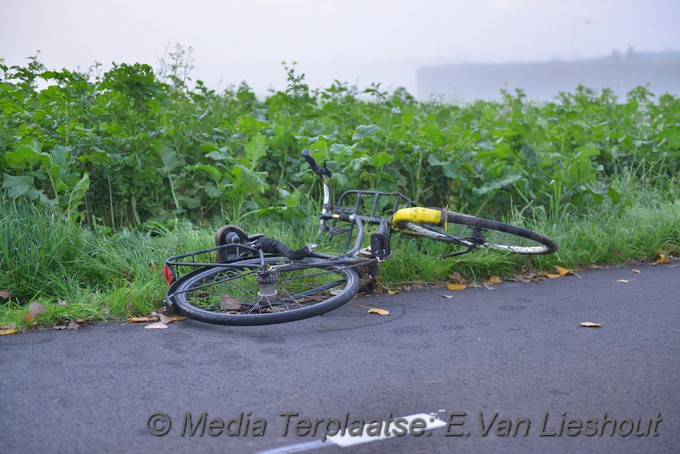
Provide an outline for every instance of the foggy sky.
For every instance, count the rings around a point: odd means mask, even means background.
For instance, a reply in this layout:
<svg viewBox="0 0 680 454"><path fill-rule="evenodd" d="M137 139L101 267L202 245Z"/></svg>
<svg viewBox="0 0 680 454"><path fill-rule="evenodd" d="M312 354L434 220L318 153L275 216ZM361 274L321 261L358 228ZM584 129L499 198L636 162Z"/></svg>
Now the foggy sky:
<svg viewBox="0 0 680 454"><path fill-rule="evenodd" d="M310 85L326 87L335 79L366 87L372 82L381 82L384 88L406 87L412 93L415 89L416 68L421 65L464 62L491 63L563 60L600 57L633 48L637 51L680 50L680 0L674 0L248 0L0 0L0 56L8 64L26 64L26 59L40 49L39 60L51 69L87 70L94 62L101 62L106 70L113 63L148 63L156 68L165 49L178 44L193 49L194 69L190 77L203 80L210 88L219 89L245 81L258 92L285 86L285 73L280 63L296 61L300 72L304 72Z"/></svg>

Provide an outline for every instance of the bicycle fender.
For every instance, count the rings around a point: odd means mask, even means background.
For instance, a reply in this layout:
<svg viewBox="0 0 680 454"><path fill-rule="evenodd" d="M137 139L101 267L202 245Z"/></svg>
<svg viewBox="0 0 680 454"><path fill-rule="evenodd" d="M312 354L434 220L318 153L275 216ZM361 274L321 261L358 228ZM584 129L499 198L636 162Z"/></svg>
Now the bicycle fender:
<svg viewBox="0 0 680 454"><path fill-rule="evenodd" d="M398 230L402 230L402 224L406 222L410 222L440 225L444 225L446 218L444 215L442 210L419 207L402 208L396 212L393 217L391 223L393 229Z"/></svg>

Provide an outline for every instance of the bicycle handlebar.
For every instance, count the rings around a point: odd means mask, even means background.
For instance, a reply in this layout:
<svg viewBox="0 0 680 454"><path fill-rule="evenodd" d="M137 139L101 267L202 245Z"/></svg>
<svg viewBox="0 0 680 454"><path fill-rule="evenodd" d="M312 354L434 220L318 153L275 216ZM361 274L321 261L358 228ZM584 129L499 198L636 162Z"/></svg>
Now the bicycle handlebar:
<svg viewBox="0 0 680 454"><path fill-rule="evenodd" d="M302 152L302 156L306 159L312 170L320 177L325 176L332 177L331 170L326 167L326 163L324 160L324 168L320 167L319 165L313 157L308 149L304 149Z"/></svg>

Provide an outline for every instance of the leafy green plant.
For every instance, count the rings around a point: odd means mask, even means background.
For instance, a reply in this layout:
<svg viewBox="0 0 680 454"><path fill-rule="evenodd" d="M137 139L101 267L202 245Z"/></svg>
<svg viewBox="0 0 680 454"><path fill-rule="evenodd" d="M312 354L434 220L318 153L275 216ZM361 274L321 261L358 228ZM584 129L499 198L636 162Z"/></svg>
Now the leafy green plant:
<svg viewBox="0 0 680 454"><path fill-rule="evenodd" d="M215 219L237 219L248 213L280 215L295 212L301 198L319 185L299 155L302 148L309 148L318 160L328 159L335 174L333 181L337 192L358 187L401 192L424 205L443 206L489 217L501 217L516 208L545 212L556 218L606 203L623 203L623 193L614 183L619 175L629 174L655 188L673 188L677 183L677 169L680 163L680 101L669 93L658 97L645 87L633 88L625 100L618 100L610 90L597 91L583 86L538 105L527 98L523 91L503 92L500 101L477 101L459 106L434 100L419 102L402 88L389 93L377 82L362 90L338 81L325 89L311 90L296 64L284 64L288 85L259 99L246 83L217 93L198 81L191 87L192 51L178 46L167 51L158 74L147 64L116 64L103 74L97 64L87 73L48 70L33 56L24 67L0 65L0 178L5 197L27 199L55 210L73 220L113 231L150 222L172 224L187 218L200 224Z"/></svg>

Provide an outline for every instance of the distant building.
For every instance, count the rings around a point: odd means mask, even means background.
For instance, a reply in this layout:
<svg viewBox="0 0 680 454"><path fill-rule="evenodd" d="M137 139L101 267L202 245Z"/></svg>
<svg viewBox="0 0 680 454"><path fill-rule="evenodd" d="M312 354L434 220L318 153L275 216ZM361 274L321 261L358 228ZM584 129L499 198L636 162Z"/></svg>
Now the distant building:
<svg viewBox="0 0 680 454"><path fill-rule="evenodd" d="M417 73L417 93L419 98L426 99L432 96L443 96L447 99L467 102L477 99L499 99L501 88L512 92L516 89L522 89L530 99L542 101L553 99L559 92L572 91L580 84L593 89L611 88L621 99L634 87L648 85L654 94L659 95L667 92L676 95L680 95L680 52L646 53L636 53L631 50L624 55L616 52L606 58L577 61L554 61L534 63L499 64L460 64L420 67Z"/></svg>

